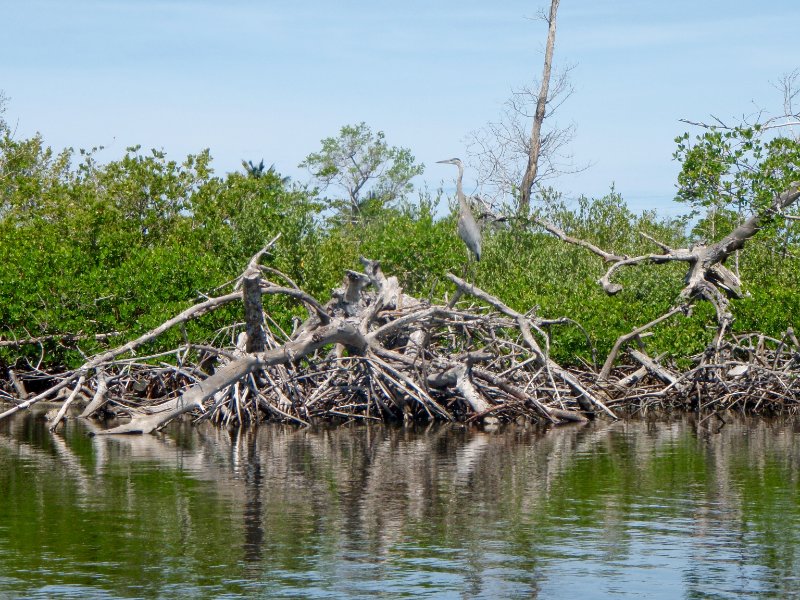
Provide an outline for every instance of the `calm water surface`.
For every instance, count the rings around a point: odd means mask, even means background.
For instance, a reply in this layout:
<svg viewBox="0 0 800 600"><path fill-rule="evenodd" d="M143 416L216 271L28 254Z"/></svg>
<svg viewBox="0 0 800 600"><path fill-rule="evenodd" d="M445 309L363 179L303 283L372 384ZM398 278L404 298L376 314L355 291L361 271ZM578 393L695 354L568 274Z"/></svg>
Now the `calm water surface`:
<svg viewBox="0 0 800 600"><path fill-rule="evenodd" d="M243 433L177 424L160 436L92 438L76 419L56 435L47 432L43 417L25 413L0 423L0 597L127 597L297 597L704 598L800 598L800 428L790 422L734 421L716 432L688 417L668 422L597 424L543 431L515 428L489 433L449 426L415 430L365 426L315 430L270 426Z"/></svg>

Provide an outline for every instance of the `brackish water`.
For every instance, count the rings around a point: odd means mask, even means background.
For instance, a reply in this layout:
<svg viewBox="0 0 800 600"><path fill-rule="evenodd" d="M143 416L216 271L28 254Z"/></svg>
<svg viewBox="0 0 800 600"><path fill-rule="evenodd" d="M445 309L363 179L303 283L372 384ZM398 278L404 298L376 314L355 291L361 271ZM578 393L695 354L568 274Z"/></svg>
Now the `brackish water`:
<svg viewBox="0 0 800 600"><path fill-rule="evenodd" d="M800 428L790 422L733 420L716 432L719 422L698 424L689 416L666 422L603 423L541 431L513 427L492 433L453 427L410 429L360 426L305 431L277 425L236 433L178 423L159 436L89 437L83 423L71 419L65 430L50 435L43 418L26 413L0 423L0 597L76 598L151 597L374 597L516 598L800 598Z"/></svg>

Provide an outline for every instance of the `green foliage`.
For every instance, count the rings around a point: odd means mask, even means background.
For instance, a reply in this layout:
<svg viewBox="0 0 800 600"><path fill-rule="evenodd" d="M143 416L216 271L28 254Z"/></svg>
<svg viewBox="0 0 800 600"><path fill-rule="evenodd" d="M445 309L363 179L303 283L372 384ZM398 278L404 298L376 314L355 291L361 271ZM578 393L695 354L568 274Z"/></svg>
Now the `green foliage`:
<svg viewBox="0 0 800 600"><path fill-rule="evenodd" d="M639 215L632 212L627 206L621 195L613 187L606 196L593 200L582 195L577 201L577 207L567 207L560 194L552 190L544 190L539 207L539 215L564 230L568 235L591 242L608 251L633 255L651 252L654 248L641 234L646 234L674 248L686 243L685 234L685 219L659 219L655 211L645 211Z"/></svg>
<svg viewBox="0 0 800 600"><path fill-rule="evenodd" d="M753 212L768 206L775 196L786 190L792 182L800 180L800 139L770 135L772 130L757 124L752 126L722 127L710 127L692 141L688 132L676 138L677 149L673 156L682 163L678 179L678 191L676 199L692 206L695 215L701 214L700 209L706 209L706 218L700 221L694 232L698 237L715 239L721 233L727 233L730 224ZM780 228L783 224L779 221L775 224Z"/></svg>
<svg viewBox="0 0 800 600"><path fill-rule="evenodd" d="M0 336L19 338L61 333L88 334L122 330L128 338L143 333L188 306L194 298L237 276L249 258L279 232L283 239L271 256L274 265L302 282L302 263L307 259L306 241L315 235L314 219L320 207L302 188L292 188L272 169L257 178L238 173L215 178L207 150L179 162L168 159L162 151L143 152L132 146L121 159L101 165L96 162L96 151L76 153L69 149L59 154L44 146L40 136L18 142L5 135L0 146ZM81 358L72 350L48 348L47 360L73 364ZM227 314L228 323L212 318L196 332L200 339L211 337L216 327L237 321L237 314ZM277 317L296 311L285 302L275 306ZM16 353L6 352L5 361L16 360ZM93 344L83 344L84 351L92 351ZM166 337L162 346L177 341ZM32 357L39 349L27 347Z"/></svg>
<svg viewBox="0 0 800 600"><path fill-rule="evenodd" d="M798 178L800 166L800 142L791 138L781 137L766 139L760 125L749 127L739 127L720 129L712 127L691 141L688 132L676 138L677 148L674 156L683 164L679 175L677 200L688 203L694 207L726 207L738 212L751 211L769 204L773 197L787 188L790 183Z"/></svg>
<svg viewBox="0 0 800 600"><path fill-rule="evenodd" d="M424 164L417 165L410 149L387 145L383 131L374 132L362 121L357 125L346 125L341 128L339 136L326 138L321 141L321 151L309 154L299 166L307 168L324 190L332 186L343 189L347 196L343 199L337 198L330 200L331 207L337 210L345 220L354 221L374 213L387 204L406 197L413 189L411 179L424 171Z"/></svg>

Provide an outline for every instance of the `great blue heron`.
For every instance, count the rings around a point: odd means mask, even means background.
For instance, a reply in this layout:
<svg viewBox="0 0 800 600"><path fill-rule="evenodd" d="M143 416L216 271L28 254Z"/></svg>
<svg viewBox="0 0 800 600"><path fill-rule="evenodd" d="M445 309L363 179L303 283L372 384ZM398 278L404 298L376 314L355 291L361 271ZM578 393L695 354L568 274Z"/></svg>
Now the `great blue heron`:
<svg viewBox="0 0 800 600"><path fill-rule="evenodd" d="M466 245L470 252L474 255L476 260L480 262L481 252L481 233L478 225L467 202L466 197L463 192L462 180L464 171L462 161L458 158L454 158L437 162L443 164L452 164L457 166L458 170L458 176L456 189L456 193L459 205L459 213L457 230L459 235Z"/></svg>

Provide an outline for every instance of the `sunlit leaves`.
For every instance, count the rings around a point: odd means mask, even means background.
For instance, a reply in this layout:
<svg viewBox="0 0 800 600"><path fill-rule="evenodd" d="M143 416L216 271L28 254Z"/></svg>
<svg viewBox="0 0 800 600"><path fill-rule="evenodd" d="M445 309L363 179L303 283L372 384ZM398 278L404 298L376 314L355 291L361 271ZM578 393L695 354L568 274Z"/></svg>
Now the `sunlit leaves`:
<svg viewBox="0 0 800 600"><path fill-rule="evenodd" d="M793 181L800 180L800 140L778 135L757 125L731 127L711 127L693 139L686 133L676 139L677 148L674 157L682 163L678 181L676 200L690 204L695 210L704 209L709 219L715 219L717 211L730 211L740 217L768 206L776 195L786 190ZM717 228L712 223L700 223L699 230L714 237Z"/></svg>
<svg viewBox="0 0 800 600"><path fill-rule="evenodd" d="M366 123L362 122L357 125L347 125L341 128L339 136L322 139L321 151L309 154L299 166L307 168L322 189L337 188L346 196L330 198L329 203L347 219L353 221L396 200L403 199L413 188L410 180L424 171L424 165L418 164L408 148L389 146L382 131L374 133Z"/></svg>

